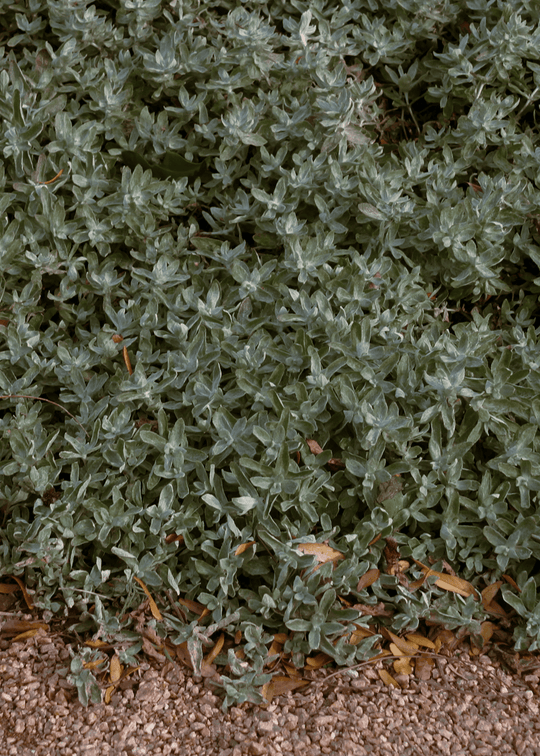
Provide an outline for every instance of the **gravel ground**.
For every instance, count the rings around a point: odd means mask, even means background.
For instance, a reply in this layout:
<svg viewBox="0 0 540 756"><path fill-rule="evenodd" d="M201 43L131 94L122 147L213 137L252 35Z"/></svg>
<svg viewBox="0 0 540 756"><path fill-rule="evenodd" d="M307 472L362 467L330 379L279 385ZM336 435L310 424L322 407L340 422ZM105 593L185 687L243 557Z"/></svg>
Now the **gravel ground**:
<svg viewBox="0 0 540 756"><path fill-rule="evenodd" d="M397 675L401 687L397 688L380 679L381 662L347 673L321 669L303 674L312 681L302 688L274 698L265 707L245 703L222 712L221 699L212 692L210 680L195 680L190 670L175 662L160 667L147 662L121 683L109 702L82 707L73 688L58 671L69 664L70 652L61 636L48 636L43 630L25 641L0 640L0 755L5 756L129 756L181 754L185 756L225 756L340 753L346 756L424 756L496 756L500 754L540 756L540 664L528 663L528 672L510 673L502 662L486 655L438 659L426 681L411 675Z"/></svg>

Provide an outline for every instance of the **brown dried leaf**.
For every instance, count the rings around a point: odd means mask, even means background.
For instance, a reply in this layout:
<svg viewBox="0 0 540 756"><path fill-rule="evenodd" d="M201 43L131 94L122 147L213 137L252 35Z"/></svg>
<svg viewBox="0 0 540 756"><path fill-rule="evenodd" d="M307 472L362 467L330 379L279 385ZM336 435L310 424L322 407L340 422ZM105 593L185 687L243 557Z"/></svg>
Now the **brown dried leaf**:
<svg viewBox="0 0 540 756"><path fill-rule="evenodd" d="M373 545L381 538L382 534L380 533L372 539L373 540L369 542L368 546L372 546Z"/></svg>
<svg viewBox="0 0 540 756"><path fill-rule="evenodd" d="M187 599L178 598L178 602L185 607L190 611L203 617L208 611L205 606L195 601Z"/></svg>
<svg viewBox="0 0 540 756"><path fill-rule="evenodd" d="M255 541L250 541L252 542L247 542L239 545L235 551L234 553L235 555L239 555L243 553L253 545L257 544L256 543Z"/></svg>
<svg viewBox="0 0 540 756"><path fill-rule="evenodd" d="M148 598L151 611L152 615L156 620L161 621L163 618L157 606L148 589L141 579L136 576L133 576L135 581L139 583Z"/></svg>
<svg viewBox="0 0 540 756"><path fill-rule="evenodd" d="M0 625L0 632L2 636L7 636L16 635L31 630L36 630L43 629L46 633L49 629L49 625L45 623L37 621L17 620L10 620L3 621Z"/></svg>
<svg viewBox="0 0 540 756"><path fill-rule="evenodd" d="M415 664L415 675L418 679L426 681L431 679L431 673L435 663L433 660L428 657L421 656L421 657L416 659Z"/></svg>
<svg viewBox="0 0 540 756"><path fill-rule="evenodd" d="M407 576L402 572L403 568L403 565L409 566L408 563L401 559L398 565L399 569L395 574L398 580L398 582L406 588L409 589L409 582Z"/></svg>
<svg viewBox="0 0 540 756"><path fill-rule="evenodd" d="M311 681L296 679L279 675L272 678L270 682L265 684L262 689L262 695L269 704L275 696L285 695L288 692L309 685Z"/></svg>
<svg viewBox="0 0 540 756"><path fill-rule="evenodd" d="M133 371L128 352L126 345L123 348L123 356L126 367L129 374L129 375L133 375Z"/></svg>
<svg viewBox="0 0 540 756"><path fill-rule="evenodd" d="M20 578L14 575L10 575L11 578L16 581L23 594L26 603L29 609L33 609L34 607L29 595L24 584L20 579Z"/></svg>
<svg viewBox="0 0 540 756"><path fill-rule="evenodd" d="M332 472L336 472L341 469L345 469L346 466L342 459L338 458L331 458L328 462L327 464L328 466Z"/></svg>
<svg viewBox="0 0 540 756"><path fill-rule="evenodd" d="M485 621L481 623L481 627L480 634L483 639L485 645L491 638L496 628L496 625L489 621ZM471 653L476 656L484 653L485 649L475 645L471 637Z"/></svg>
<svg viewBox="0 0 540 756"><path fill-rule="evenodd" d="M381 616L392 616L393 612L386 610L384 602L380 602L376 605L356 604L351 607L360 612L364 615Z"/></svg>
<svg viewBox="0 0 540 756"><path fill-rule="evenodd" d="M306 441L309 448L312 454L317 455L324 452L322 448L316 441L311 439L307 439Z"/></svg>
<svg viewBox="0 0 540 756"><path fill-rule="evenodd" d="M32 629L34 630L29 630L14 637L12 639L13 642L17 642L34 637L38 634L40 630L38 629Z"/></svg>
<svg viewBox="0 0 540 756"><path fill-rule="evenodd" d="M284 661L283 666L286 672L288 673L289 677L292 677L298 679L303 679L301 671Z"/></svg>
<svg viewBox="0 0 540 756"><path fill-rule="evenodd" d="M213 664L209 664L204 660L201 665L201 669L200 671L201 677L206 678L219 678L220 676L218 675L216 666Z"/></svg>
<svg viewBox="0 0 540 756"><path fill-rule="evenodd" d="M16 592L20 589L18 585L8 584L0 584L0 593L5 594L10 594Z"/></svg>
<svg viewBox="0 0 540 756"><path fill-rule="evenodd" d="M410 592L413 592L419 588L424 584L426 577L424 574L422 577L415 581L409 584L408 588Z"/></svg>
<svg viewBox="0 0 540 756"><path fill-rule="evenodd" d="M438 630L437 634L434 640L436 653L442 652L452 653L456 645L456 638L453 632L444 628Z"/></svg>
<svg viewBox="0 0 540 756"><path fill-rule="evenodd" d="M400 556L397 542L393 537L388 537L385 539L386 545L384 549L384 554L387 564L387 572L392 575L399 570L399 560Z"/></svg>
<svg viewBox="0 0 540 756"><path fill-rule="evenodd" d="M267 656L271 658L273 656L277 654L281 654L283 646L274 639L271 644L269 650L268 648L268 652Z"/></svg>
<svg viewBox="0 0 540 756"><path fill-rule="evenodd" d="M377 503L382 503L387 500L393 498L399 493L400 493L403 487L403 483L400 479L400 474L395 475L389 480L380 484L377 499L376 498Z"/></svg>
<svg viewBox="0 0 540 756"><path fill-rule="evenodd" d="M491 603L498 592L501 586L503 581L499 580L489 585L484 589L482 591L482 602L484 609L488 610Z"/></svg>
<svg viewBox="0 0 540 756"><path fill-rule="evenodd" d="M303 543L299 544L294 544L296 548L306 554L315 555L319 563L322 564L331 561L337 561L344 558L344 555L340 552L327 545L320 543Z"/></svg>
<svg viewBox="0 0 540 756"><path fill-rule="evenodd" d="M193 669L190 655L187 648L187 642L183 642L175 647L177 659L186 666L191 669Z"/></svg>
<svg viewBox="0 0 540 756"><path fill-rule="evenodd" d="M473 595L477 600L479 597L477 592L469 582L463 579L432 570L415 559L415 563L420 566L426 577L433 575L437 575L438 579L435 584L441 589L453 592L466 597Z"/></svg>
<svg viewBox="0 0 540 756"><path fill-rule="evenodd" d="M306 669L318 669L323 667L327 664L332 661L332 657L325 653L320 653L313 657L307 657L305 661L306 661Z"/></svg>
<svg viewBox="0 0 540 756"><path fill-rule="evenodd" d="M88 669L91 670L95 669L103 664L107 661L107 658L100 658L102 659L98 659L84 663L84 669Z"/></svg>
<svg viewBox="0 0 540 756"><path fill-rule="evenodd" d="M401 658L394 660L393 665L394 671L398 674L411 675L414 671L412 666L410 662L410 658L405 656Z"/></svg>
<svg viewBox="0 0 540 756"><path fill-rule="evenodd" d="M182 544L184 543L184 536L182 535L178 535L174 533L170 534L165 537L165 542L168 544L175 542L179 542L177 543Z"/></svg>
<svg viewBox="0 0 540 756"><path fill-rule="evenodd" d="M490 604L486 607L486 611L495 616L503 618L508 616L507 612L504 609L496 600L492 600Z"/></svg>
<svg viewBox="0 0 540 756"><path fill-rule="evenodd" d="M102 647L111 648L111 644L106 642L102 640L93 640L89 641L86 641L84 645L88 646L92 648L104 648Z"/></svg>
<svg viewBox="0 0 540 756"><path fill-rule="evenodd" d="M443 566L447 573L451 574L452 576L457 577L457 575L455 571L451 565L445 560L443 558L442 562Z"/></svg>
<svg viewBox="0 0 540 756"><path fill-rule="evenodd" d="M142 637L142 647L145 653L151 658L163 664L166 660L166 657L162 654L158 652L146 637Z"/></svg>
<svg viewBox="0 0 540 756"><path fill-rule="evenodd" d="M204 664L209 665L211 664L220 652L224 644L225 635L222 633L217 641L214 646L207 655L204 661Z"/></svg>
<svg viewBox="0 0 540 756"><path fill-rule="evenodd" d="M501 575L509 585L510 584L516 591L521 592L521 590L518 585L512 577L506 574Z"/></svg>
<svg viewBox="0 0 540 756"><path fill-rule="evenodd" d="M386 669L378 669L378 673L381 678L388 686L392 685L398 688L400 687L398 683Z"/></svg>
<svg viewBox="0 0 540 756"><path fill-rule="evenodd" d="M356 645L366 638L374 635L374 632L369 630L366 628L356 625L356 630L352 632L349 638L348 643L352 645Z"/></svg>
<svg viewBox="0 0 540 756"><path fill-rule="evenodd" d="M382 627L380 631L383 636L392 641L392 642L399 650L402 654L409 655L413 655L417 653L418 649L418 645L394 634L387 628Z"/></svg>
<svg viewBox="0 0 540 756"><path fill-rule="evenodd" d="M122 676L122 680L126 679L128 677L140 668L140 665L136 665L138 666L131 667L124 671L123 675Z"/></svg>
<svg viewBox="0 0 540 756"><path fill-rule="evenodd" d="M378 580L380 576L380 570L376 568L372 568L365 573L360 579L357 584L356 591L359 592L365 588L370 586Z"/></svg>
<svg viewBox="0 0 540 756"><path fill-rule="evenodd" d="M120 679L122 674L123 668L119 658L116 652L112 657L110 661L109 675L111 683L117 683Z"/></svg>
<svg viewBox="0 0 540 756"><path fill-rule="evenodd" d="M418 646L423 646L428 648L435 649L435 644L430 640L418 634L414 633L410 633L406 635L407 640L414 644Z"/></svg>
<svg viewBox="0 0 540 756"><path fill-rule="evenodd" d="M142 629L142 634L156 646L161 650L164 641L157 633L153 627L149 626Z"/></svg>

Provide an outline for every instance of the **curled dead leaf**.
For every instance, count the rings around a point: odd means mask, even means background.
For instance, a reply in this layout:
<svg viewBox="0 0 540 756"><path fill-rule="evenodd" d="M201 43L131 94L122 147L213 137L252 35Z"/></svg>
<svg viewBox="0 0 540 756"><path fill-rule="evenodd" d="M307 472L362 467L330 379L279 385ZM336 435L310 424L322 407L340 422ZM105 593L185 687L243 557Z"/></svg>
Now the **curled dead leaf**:
<svg viewBox="0 0 540 756"><path fill-rule="evenodd" d="M222 633L217 641L214 646L207 655L204 661L205 665L210 665L214 660L220 652L224 644L225 635Z"/></svg>
<svg viewBox="0 0 540 756"><path fill-rule="evenodd" d="M133 375L133 371L132 367L127 348L125 345L123 348L123 356L126 367L129 374L129 375Z"/></svg>
<svg viewBox="0 0 540 756"><path fill-rule="evenodd" d="M344 555L331 547L322 543L310 543L305 543L295 544L295 547L304 554L315 555L319 563L322 564L331 561L336 561L344 559Z"/></svg>
<svg viewBox="0 0 540 756"><path fill-rule="evenodd" d="M380 533L372 539L369 543L368 546L371 546L375 544L382 536L382 534Z"/></svg>
<svg viewBox="0 0 540 756"><path fill-rule="evenodd" d="M111 644L106 642L102 640L89 640L91 641L86 641L84 645L88 646L92 648L101 648L105 647L110 648Z"/></svg>
<svg viewBox="0 0 540 756"><path fill-rule="evenodd" d="M186 666L191 669L193 669L193 665L191 659L187 646L187 642L185 641L175 647L176 655L177 659Z"/></svg>
<svg viewBox="0 0 540 756"><path fill-rule="evenodd" d="M279 675L274 677L262 687L262 694L268 703L270 703L274 697L286 694L287 692L292 691L310 684L310 680L296 679Z"/></svg>
<svg viewBox="0 0 540 756"><path fill-rule="evenodd" d="M187 599L178 598L178 602L185 607L190 611L195 614L200 615L200 617L205 616L206 613L208 613L208 609L203 605L195 601Z"/></svg>
<svg viewBox="0 0 540 756"><path fill-rule="evenodd" d="M325 653L321 653L313 657L306 657L306 669L318 669L323 667L327 664L332 661L332 657L331 657Z"/></svg>
<svg viewBox="0 0 540 756"><path fill-rule="evenodd" d="M342 469L345 469L346 466L342 459L338 458L331 458L327 464L329 468L332 472L336 472Z"/></svg>
<svg viewBox="0 0 540 756"><path fill-rule="evenodd" d="M395 574L399 569L399 559L400 557L397 540L391 537L385 538L386 544L384 548L384 554L387 564L387 570L388 574Z"/></svg>
<svg viewBox="0 0 540 756"><path fill-rule="evenodd" d="M431 679L432 670L435 664L434 660L428 657L421 656L415 660L415 677L421 680L425 681Z"/></svg>
<svg viewBox="0 0 540 756"><path fill-rule="evenodd" d="M92 670L95 669L103 664L107 661L107 660L106 656L102 658L90 661L84 663L84 669Z"/></svg>
<svg viewBox="0 0 540 756"><path fill-rule="evenodd" d="M276 655L277 654L281 654L283 646L274 639L271 644L268 650L267 659L272 657Z"/></svg>
<svg viewBox="0 0 540 756"><path fill-rule="evenodd" d="M372 568L365 573L359 580L356 589L357 592L359 592L365 588L370 586L378 580L380 576L380 570L376 568Z"/></svg>
<svg viewBox="0 0 540 756"><path fill-rule="evenodd" d="M393 667L396 674L407 675L411 675L414 671L410 661L409 657L403 657L398 659L393 662Z"/></svg>
<svg viewBox="0 0 540 756"><path fill-rule="evenodd" d="M142 647L144 651L149 657L154 659L162 664L166 661L166 657L162 654L158 652L147 638L143 636L142 641Z"/></svg>
<svg viewBox="0 0 540 756"><path fill-rule="evenodd" d="M119 658L116 652L112 657L110 663L109 671L110 683L117 683L120 679L122 674L123 668Z"/></svg>
<svg viewBox="0 0 540 756"><path fill-rule="evenodd" d="M393 612L390 611L385 608L385 604L383 602L379 602L379 603L375 605L359 604L355 604L352 608L360 612L364 615L381 616L392 616Z"/></svg>
<svg viewBox="0 0 540 756"><path fill-rule="evenodd" d="M435 645L432 641L425 637L415 633L410 633L406 635L406 639L410 642L419 646L427 647L428 648L435 649Z"/></svg>
<svg viewBox="0 0 540 756"><path fill-rule="evenodd" d="M389 686L393 686L398 688L400 687L398 683L386 669L378 669L378 673L382 680Z"/></svg>
<svg viewBox="0 0 540 756"><path fill-rule="evenodd" d="M34 606L24 584L18 576L13 575L9 576L14 580L15 580L19 587L22 592L25 601L29 609L33 609Z"/></svg>
<svg viewBox="0 0 540 756"><path fill-rule="evenodd" d="M506 574L503 574L502 576L508 584L512 586L516 591L520 593L522 591L521 590L518 585L512 577Z"/></svg>
<svg viewBox="0 0 540 756"><path fill-rule="evenodd" d="M489 642L493 634L496 627L491 621L485 621L481 623L480 635L485 643ZM471 655L476 656L481 655L485 650L484 648L476 645L471 638Z"/></svg>
<svg viewBox="0 0 540 756"><path fill-rule="evenodd" d="M151 611L153 617L157 620L161 621L163 618L155 602L148 589L141 579L134 575L134 580L139 583L148 598Z"/></svg>
<svg viewBox="0 0 540 756"><path fill-rule="evenodd" d="M210 664L205 661L203 661L201 665L200 675L204 678L208 678L219 679L220 675L218 674L216 666L214 664Z"/></svg>
<svg viewBox="0 0 540 756"><path fill-rule="evenodd" d="M503 581L499 580L489 585L484 589L482 591L482 601L483 607L487 610L495 597L499 590L502 585Z"/></svg>
<svg viewBox="0 0 540 756"><path fill-rule="evenodd" d="M255 541L250 541L252 542L247 542L239 545L236 549L234 553L235 555L239 555L243 553L256 543Z"/></svg>
<svg viewBox="0 0 540 756"><path fill-rule="evenodd" d="M174 533L167 535L164 540L168 544L175 542L178 542L180 545L184 543L184 536L182 535L178 535Z"/></svg>
<svg viewBox="0 0 540 756"><path fill-rule="evenodd" d="M403 483L400 479L400 475L396 474L391 479L380 484L377 499L376 498L377 503L382 503L387 500L392 498L402 491Z"/></svg>
<svg viewBox="0 0 540 756"><path fill-rule="evenodd" d="M38 621L16 620L9 619L0 623L0 634L3 636L12 636L21 634L30 630L37 630L41 629L48 633L49 628L48 624Z"/></svg>
<svg viewBox="0 0 540 756"><path fill-rule="evenodd" d="M324 452L322 448L315 440L311 439L306 439L306 442L312 454L317 455Z"/></svg>
<svg viewBox="0 0 540 756"><path fill-rule="evenodd" d="M300 670L296 669L293 665L285 662L284 661L283 666L289 677L290 677L303 680L302 674Z"/></svg>
<svg viewBox="0 0 540 756"><path fill-rule="evenodd" d="M417 653L418 649L418 645L394 634L387 628L382 627L380 633L385 637L391 641L399 650L402 654L413 655Z"/></svg>
<svg viewBox="0 0 540 756"><path fill-rule="evenodd" d="M349 638L348 643L352 645L356 645L366 638L374 635L374 632L366 628L356 625L356 630L354 630Z"/></svg>
<svg viewBox="0 0 540 756"><path fill-rule="evenodd" d="M439 629L435 638L434 639L436 653L442 652L449 655L456 649L457 641L455 634L451 631L444 628Z"/></svg>
<svg viewBox="0 0 540 756"><path fill-rule="evenodd" d="M16 592L20 589L18 585L8 584L0 584L0 593L3 594L10 594Z"/></svg>
<svg viewBox="0 0 540 756"><path fill-rule="evenodd" d="M14 642L18 642L34 637L39 634L40 630L38 629L33 629L22 633L16 636L11 640Z"/></svg>
<svg viewBox="0 0 540 756"><path fill-rule="evenodd" d="M468 581L454 576L432 570L415 559L415 563L422 569L426 578L430 576L434 575L438 578L435 582L436 586L444 590L450 591L466 597L473 595L477 600L479 597L477 592L474 588Z"/></svg>

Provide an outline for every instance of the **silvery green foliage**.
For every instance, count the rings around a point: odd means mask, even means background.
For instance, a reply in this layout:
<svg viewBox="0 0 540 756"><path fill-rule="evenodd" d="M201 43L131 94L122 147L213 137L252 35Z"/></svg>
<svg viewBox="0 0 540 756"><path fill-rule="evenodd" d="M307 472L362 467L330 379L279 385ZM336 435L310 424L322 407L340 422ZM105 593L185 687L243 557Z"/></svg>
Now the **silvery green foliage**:
<svg viewBox="0 0 540 756"><path fill-rule="evenodd" d="M501 0L404 0L332 2L200 2L31 0L17 4L1 0L0 75L0 269L2 293L0 332L0 422L1 570L24 578L38 608L51 613L79 612L78 630L122 640L133 658L138 649L129 612L145 598L133 577L143 580L164 611L156 631L188 646L196 671L217 632L242 633L243 662L228 647L215 662L230 667L222 679L225 701L259 700L269 642L275 632L290 632L285 648L297 666L317 650L345 665L369 656L375 637L355 647L345 642L354 623L367 625L369 617L339 603L387 604L393 629L414 630L426 617L476 633L487 614L481 603L426 584L413 594L385 570L385 537L395 537L402 558L441 567L443 558L479 590L508 573L522 593L506 585L501 596L523 621L514 634L517 649L539 646L540 463L539 218L537 104L540 98L540 11L536 3ZM326 541L345 557L313 572L314 557L297 550L300 543ZM198 601L210 610L205 621L188 612L184 623L171 611L169 595ZM70 664L83 701L96 696L95 681L80 658ZM367 589L357 590L359 576L379 565L382 577ZM399 473L403 490L385 499L380 488ZM325 453L313 455L306 440L315 438ZM124 346L134 368L130 375L123 360Z"/></svg>

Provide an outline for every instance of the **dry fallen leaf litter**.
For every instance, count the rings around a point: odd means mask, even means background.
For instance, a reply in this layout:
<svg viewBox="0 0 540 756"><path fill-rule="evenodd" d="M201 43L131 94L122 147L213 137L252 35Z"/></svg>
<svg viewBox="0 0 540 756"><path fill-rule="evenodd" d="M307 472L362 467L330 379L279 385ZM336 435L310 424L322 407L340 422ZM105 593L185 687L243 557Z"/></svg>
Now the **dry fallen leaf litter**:
<svg viewBox="0 0 540 756"><path fill-rule="evenodd" d="M196 678L177 660L158 665L149 659L129 677L124 676L110 695L110 703L82 707L62 670L69 662L74 639L62 629L41 628L30 638L14 642L11 634L38 622L3 613L0 635L0 753L10 756L171 756L250 756L254 754L343 754L347 756L455 756L513 754L532 756L540 755L540 712L539 701L540 665L530 665L519 674L508 674L501 663L483 654L471 659L465 652L450 659L439 653L427 679L388 672L382 661L359 664L356 671L295 670L283 662L283 674L277 674L267 687L267 705L240 704L223 713L210 678ZM401 652L420 646L433 654L437 643L412 632L404 638L388 635ZM113 688L112 676L122 674L113 649L104 683ZM455 636L451 633L443 636L447 647Z"/></svg>
<svg viewBox="0 0 540 756"><path fill-rule="evenodd" d="M355 686L349 675L360 674L360 670L371 670L386 688L400 691L448 677L447 670L457 679L473 681L474 675L466 677L448 663L453 660L462 668L481 655L489 648L496 653L502 638L508 642L510 636L505 631L511 617L495 600L503 581L486 586L480 595L470 583L456 575L450 565L443 563L446 572L438 572L414 559L423 576L411 583L406 576L410 563L400 558L398 543L387 536L384 549L387 573L394 575L411 591L419 590L427 578L435 576L437 588L482 601L484 609L504 624L499 629L496 622L484 621L481 626L482 649L469 639L468 654L462 653L466 639L463 631L453 632L428 621L425 625L425 634L419 631L399 636L386 627L356 625L347 642L355 645L378 632L383 640L375 645L379 653L368 661L333 672L324 668L334 662L329 655L320 653L307 657L303 670L296 669L282 649L290 636L286 633L276 633L268 651L268 671L272 672L272 678L261 690L264 700L260 710L275 706L274 701L299 697L317 697L315 690L327 686ZM96 650L101 656L85 663L84 668L92 671L102 690L102 705L116 710L121 691L133 691L139 677L151 666L161 675L173 665L186 670L185 675L194 674L193 660L187 643L176 644L158 635L151 621L160 622L163 618L154 597L141 579L133 576L146 595L146 600L132 614L147 662L127 668L121 663L115 643L95 638L85 640L85 645ZM30 614L18 619L7 614L0 624L0 634L5 650L22 648L21 644L34 642L37 649L59 637L48 623L34 619ZM221 631L212 648L200 662L197 679L204 680L216 703L220 700L214 694L222 673L229 673L228 665L221 669L214 664L221 651L241 644L241 632L232 640ZM345 555L325 543L306 542L293 544L300 553L316 556L315 570L330 561L336 566ZM19 592L28 609L35 611L30 595L20 578L13 576L14 583L0 583L0 596L11 602ZM186 611L195 614L200 622L208 615L208 609L198 602L180 597L174 602L173 611L185 622L189 621ZM525 679L522 673L540 668L535 657L527 657L525 664L518 664L516 656L499 648L499 666L508 666L512 660L516 679ZM402 481L396 476L380 487L378 502L386 501L401 491ZM380 602L374 605L352 604L362 615L388 617L392 613ZM367 588L380 579L380 569L372 568L359 578L357 591ZM323 451L316 441L308 440L309 449L316 455ZM235 553L239 555L257 543L250 541L238 546ZM505 575L505 579L514 589L520 590L513 579ZM172 533L168 538L183 543L182 537ZM338 597L344 607L352 606L346 598ZM62 691L71 690L64 676ZM233 755L243 753L236 744L232 750ZM243 659L242 648L235 650L237 658ZM75 712L78 707L70 698L71 708ZM537 676L529 675L530 682L537 682ZM248 753L257 753L254 743ZM350 753L363 753L360 747ZM317 679L313 677L318 671L322 675ZM132 750L132 754L148 752ZM11 702L3 695L3 702Z"/></svg>

